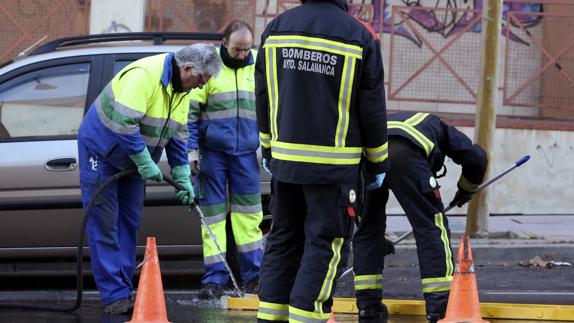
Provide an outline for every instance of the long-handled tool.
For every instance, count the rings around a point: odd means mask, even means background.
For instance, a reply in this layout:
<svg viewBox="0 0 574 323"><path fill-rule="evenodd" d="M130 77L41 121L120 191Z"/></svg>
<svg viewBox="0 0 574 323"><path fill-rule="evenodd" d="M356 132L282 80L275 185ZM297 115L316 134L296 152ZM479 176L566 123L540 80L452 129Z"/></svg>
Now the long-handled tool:
<svg viewBox="0 0 574 323"><path fill-rule="evenodd" d="M500 173L491 179L484 183L479 186L476 190L472 192L473 195L479 192L499 179L504 176L511 171L520 166L526 162L530 159L530 155L526 155L520 159ZM411 230L399 236L396 240L391 241L395 245L410 235L413 231ZM447 213L449 211L456 205L454 203L445 208L443 213Z"/></svg>
<svg viewBox="0 0 574 323"><path fill-rule="evenodd" d="M197 204L198 203L193 202L189 207L189 213L194 215L199 218L200 221L205 228L210 238L214 244L218 252L218 256L220 257L223 262L225 267L229 273L233 284L236 290L240 297L244 297L244 293L239 286L235 277L232 270L227 262L223 253L217 241L216 237L211 230L205 220L205 216ZM178 189L183 190L185 189L183 188L170 177L163 174L163 177L166 182Z"/></svg>
<svg viewBox="0 0 574 323"><path fill-rule="evenodd" d="M518 160L512 165L507 168L503 171L484 183L479 186L476 190L471 193L474 194L479 192L499 179L516 168L527 162L530 158L530 155L526 155ZM393 248L385 248L385 251L390 250L394 250L394 246L400 242L413 233L412 229L399 236L396 240L385 239L387 244L392 242ZM340 278L344 277L353 270L353 267L350 267L341 274ZM455 205L454 203L445 208L444 213L446 213L452 209ZM388 254L387 252L385 256Z"/></svg>

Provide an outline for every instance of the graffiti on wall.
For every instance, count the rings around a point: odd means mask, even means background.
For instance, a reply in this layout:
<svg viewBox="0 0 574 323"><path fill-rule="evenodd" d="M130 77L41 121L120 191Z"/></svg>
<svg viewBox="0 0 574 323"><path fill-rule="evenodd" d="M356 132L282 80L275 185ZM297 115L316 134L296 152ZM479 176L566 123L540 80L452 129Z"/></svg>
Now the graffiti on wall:
<svg viewBox="0 0 574 323"><path fill-rule="evenodd" d="M411 32L402 20L393 22L392 15L392 6L405 6L409 8L401 11L410 19L430 33L437 33L447 38L464 31L482 10L483 6L483 0L434 0L430 1L418 0L351 0L351 13L364 21L370 21L376 32L390 33L394 29L394 34L407 38L420 47L422 43L418 36ZM535 27L541 22L542 16L536 14L543 12L543 5L538 3L506 2L503 6L502 36L506 36L508 34L511 40L522 44L529 45L525 37L521 37L520 28L514 21L509 21L508 16L509 11L522 13L514 18L519 20L520 25L527 29ZM479 22L470 27L469 32L479 33L482 27ZM435 10L440 8L449 10Z"/></svg>

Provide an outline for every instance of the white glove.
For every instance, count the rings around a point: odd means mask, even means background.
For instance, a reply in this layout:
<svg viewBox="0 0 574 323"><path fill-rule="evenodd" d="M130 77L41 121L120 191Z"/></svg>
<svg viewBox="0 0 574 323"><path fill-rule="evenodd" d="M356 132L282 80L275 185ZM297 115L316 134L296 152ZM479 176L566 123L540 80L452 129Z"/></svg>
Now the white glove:
<svg viewBox="0 0 574 323"><path fill-rule="evenodd" d="M200 164L201 156L198 150L194 149L192 149L188 151L188 159L190 164L190 168L192 176L196 176L199 173L200 169Z"/></svg>

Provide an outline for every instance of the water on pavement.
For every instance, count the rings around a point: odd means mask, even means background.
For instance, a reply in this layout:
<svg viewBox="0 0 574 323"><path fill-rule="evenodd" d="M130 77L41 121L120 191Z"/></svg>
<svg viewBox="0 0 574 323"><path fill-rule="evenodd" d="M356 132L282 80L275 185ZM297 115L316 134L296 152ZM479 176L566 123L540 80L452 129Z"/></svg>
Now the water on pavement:
<svg viewBox="0 0 574 323"><path fill-rule="evenodd" d="M183 322L214 323L227 322L246 323L256 321L256 312L245 310L222 310L218 301L202 301L197 299L195 292L166 293L166 305L169 321L176 323ZM102 303L90 293L86 297L79 311L71 314L62 313L9 310L0 310L0 322L22 323L26 322L61 323L83 322L122 323L130 320L132 316L108 315L102 312ZM18 302L22 304L54 305L62 308L67 304L71 304L71 301L55 303L51 301L70 297L62 297L61 293L54 292L52 293L41 293L39 300L38 293L29 293L21 294L16 297ZM403 322L408 323L419 323L426 322L422 316L391 316L388 322L393 323ZM357 314L336 314L336 322L357 322ZM541 323L545 321L490 320L491 323L521 323L534 322Z"/></svg>

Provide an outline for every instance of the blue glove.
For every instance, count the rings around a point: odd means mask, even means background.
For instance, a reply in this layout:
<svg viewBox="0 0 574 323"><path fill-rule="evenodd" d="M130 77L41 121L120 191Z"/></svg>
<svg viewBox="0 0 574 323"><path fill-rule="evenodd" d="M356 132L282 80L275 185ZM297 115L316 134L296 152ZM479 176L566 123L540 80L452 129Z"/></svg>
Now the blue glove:
<svg viewBox="0 0 574 323"><path fill-rule="evenodd" d="M262 159L262 168L266 171L264 172L268 173L271 177L272 175L269 164L269 159L263 158Z"/></svg>
<svg viewBox="0 0 574 323"><path fill-rule="evenodd" d="M153 161L149 152L146 147L144 150L139 153L129 156L134 163L137 167L138 172L143 179L147 179L156 181L160 183L163 179L162 173L158 165Z"/></svg>
<svg viewBox="0 0 574 323"><path fill-rule="evenodd" d="M375 177L374 181L369 184L368 183L367 190L372 190L377 189L381 187L385 177L386 173L382 173L374 175Z"/></svg>
<svg viewBox="0 0 574 323"><path fill-rule="evenodd" d="M194 192L193 187L190 180L191 173L189 164L184 165L173 167L171 171L171 174L175 182L179 184L183 189L177 189L176 194L177 198L185 205L191 205L194 201L195 196Z"/></svg>

